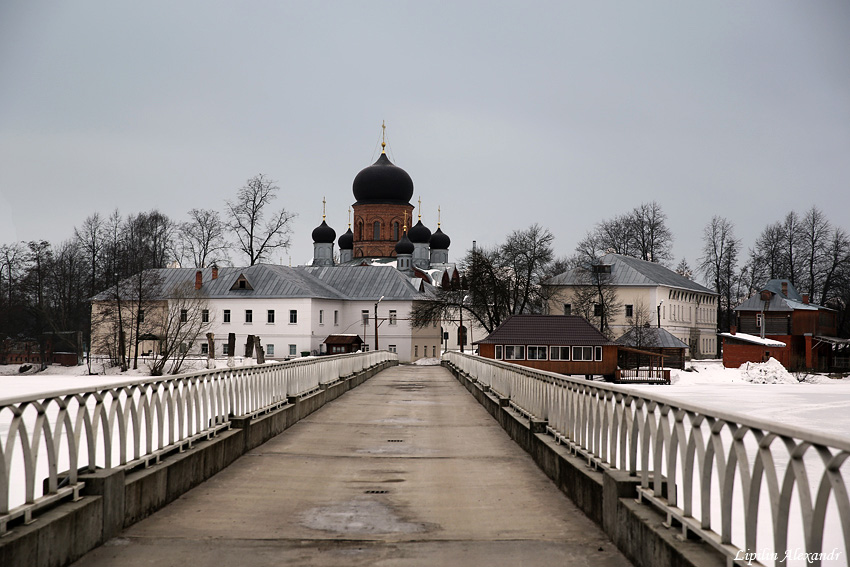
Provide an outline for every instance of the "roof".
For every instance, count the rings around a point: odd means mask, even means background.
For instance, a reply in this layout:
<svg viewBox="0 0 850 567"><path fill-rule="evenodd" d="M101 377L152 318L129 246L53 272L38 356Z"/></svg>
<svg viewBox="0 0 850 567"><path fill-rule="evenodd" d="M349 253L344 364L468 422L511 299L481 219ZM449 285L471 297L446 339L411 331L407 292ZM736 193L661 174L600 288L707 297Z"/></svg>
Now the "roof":
<svg viewBox="0 0 850 567"><path fill-rule="evenodd" d="M208 299L231 298L301 298L355 300L407 300L428 299L433 296L433 288L428 285L423 286L424 291L413 285L410 278L393 267L386 266L363 266L293 267L263 264L247 267L228 267L218 268L218 278L212 279L212 268L163 268L144 272L156 288L150 299L166 299L174 296L176 290L183 286L194 286L197 272L202 272L202 292ZM251 289L234 289L234 285L242 275ZM113 296L108 290L94 297L93 300L110 300Z"/></svg>
<svg viewBox="0 0 850 567"><path fill-rule="evenodd" d="M647 287L662 286L693 291L716 296L717 293L659 264L619 254L610 253L599 259L599 264L612 266L610 285L621 286ZM574 268L564 273L547 280L544 285L587 285L582 272Z"/></svg>
<svg viewBox="0 0 850 567"><path fill-rule="evenodd" d="M614 341L618 344L631 347L650 348L688 348L688 345L665 329L654 327L640 329L643 335L640 339L641 344L638 346L637 330L633 328Z"/></svg>
<svg viewBox="0 0 850 567"><path fill-rule="evenodd" d="M812 311L832 309L812 303L804 303L802 297L790 281L782 279L772 279L764 287L736 307L734 311L792 312L796 310ZM764 290L771 292L771 298L767 301L761 299L761 294ZM784 285L787 295L781 293Z"/></svg>
<svg viewBox="0 0 850 567"><path fill-rule="evenodd" d="M474 344L572 345L587 346L612 345L613 343L587 321L579 316L565 315L513 315L492 332L488 337Z"/></svg>
<svg viewBox="0 0 850 567"><path fill-rule="evenodd" d="M762 338L758 336L739 332L734 334L728 333L720 333L720 336L725 338L753 344L771 347L785 347L786 343L772 339Z"/></svg>
<svg viewBox="0 0 850 567"><path fill-rule="evenodd" d="M333 335L329 335L325 340L324 343L330 345L345 345L362 344L363 340L358 335L346 334L337 334Z"/></svg>

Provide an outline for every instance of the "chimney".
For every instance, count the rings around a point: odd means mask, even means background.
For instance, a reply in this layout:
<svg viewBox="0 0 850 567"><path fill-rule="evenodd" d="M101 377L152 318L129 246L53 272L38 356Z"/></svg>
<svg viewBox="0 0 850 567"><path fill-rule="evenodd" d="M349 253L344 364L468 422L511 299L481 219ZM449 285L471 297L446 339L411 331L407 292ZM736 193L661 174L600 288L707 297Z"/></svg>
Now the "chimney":
<svg viewBox="0 0 850 567"><path fill-rule="evenodd" d="M783 281L781 284L781 289L783 296L787 297L788 295L788 282Z"/></svg>
<svg viewBox="0 0 850 567"><path fill-rule="evenodd" d="M211 268L212 270L212 279L215 280L217 279L218 275L218 268L217 264L213 264Z"/></svg>
<svg viewBox="0 0 850 567"><path fill-rule="evenodd" d="M195 287L196 290L200 290L202 286L203 281L202 278L202 271L199 270L196 272Z"/></svg>
<svg viewBox="0 0 850 567"><path fill-rule="evenodd" d="M810 303L810 299L808 294L802 294L802 301L804 304L808 304Z"/></svg>
<svg viewBox="0 0 850 567"><path fill-rule="evenodd" d="M731 325L730 328L730 334L732 335L736 335L737 331L737 326L733 325Z"/></svg>

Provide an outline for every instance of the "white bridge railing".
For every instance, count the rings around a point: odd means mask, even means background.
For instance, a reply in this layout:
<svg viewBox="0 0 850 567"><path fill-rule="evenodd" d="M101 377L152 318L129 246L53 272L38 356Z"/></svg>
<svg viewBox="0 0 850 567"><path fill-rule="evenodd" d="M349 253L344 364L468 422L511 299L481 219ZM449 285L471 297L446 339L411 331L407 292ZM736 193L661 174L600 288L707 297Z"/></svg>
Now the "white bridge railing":
<svg viewBox="0 0 850 567"><path fill-rule="evenodd" d="M850 504L846 479L850 440L805 432L780 424L707 409L699 406L611 384L592 382L450 351L443 359L502 397L510 398L510 406L529 417L547 421L547 432L595 468L623 470L640 479L638 498L659 508L667 517L667 525L680 527L684 538L693 533L725 555L729 564L752 565L769 564L846 565L850 554Z"/></svg>
<svg viewBox="0 0 850 567"><path fill-rule="evenodd" d="M72 390L53 393L48 397L0 399L0 537L6 532L9 523L19 518L28 523L37 510L65 498L76 498L84 485L78 479L78 471L92 471L101 468L149 466L166 453L183 450L199 439L212 437L220 430L229 428L231 418L258 415L284 405L289 397L304 394L398 356L384 351L363 353L301 359L287 362L200 371L170 377L148 378L82 391ZM60 484L61 471L69 472Z"/></svg>

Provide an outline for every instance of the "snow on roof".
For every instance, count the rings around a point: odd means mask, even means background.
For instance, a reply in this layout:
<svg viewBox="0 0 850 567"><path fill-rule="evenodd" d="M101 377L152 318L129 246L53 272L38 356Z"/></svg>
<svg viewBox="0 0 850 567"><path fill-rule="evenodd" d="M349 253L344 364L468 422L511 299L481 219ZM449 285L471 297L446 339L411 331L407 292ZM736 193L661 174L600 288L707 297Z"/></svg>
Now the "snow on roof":
<svg viewBox="0 0 850 567"><path fill-rule="evenodd" d="M785 343L780 341L764 338L754 335L738 332L734 334L728 333L720 333L720 336L754 344L758 344L763 346L778 347L786 347Z"/></svg>

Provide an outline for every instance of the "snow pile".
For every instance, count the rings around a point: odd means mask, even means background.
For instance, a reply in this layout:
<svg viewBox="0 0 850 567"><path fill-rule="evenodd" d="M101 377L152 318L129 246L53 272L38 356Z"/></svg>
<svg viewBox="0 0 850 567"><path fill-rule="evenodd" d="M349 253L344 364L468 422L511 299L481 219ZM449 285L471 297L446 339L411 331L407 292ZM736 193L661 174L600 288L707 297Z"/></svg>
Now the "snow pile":
<svg viewBox="0 0 850 567"><path fill-rule="evenodd" d="M741 378L746 381L755 384L797 384L798 380L786 370L784 366L778 361L772 357L767 362L761 363L746 363L740 367L741 374Z"/></svg>
<svg viewBox="0 0 850 567"><path fill-rule="evenodd" d="M441 365L441 358L420 358L411 364L418 365L428 366L435 365Z"/></svg>

